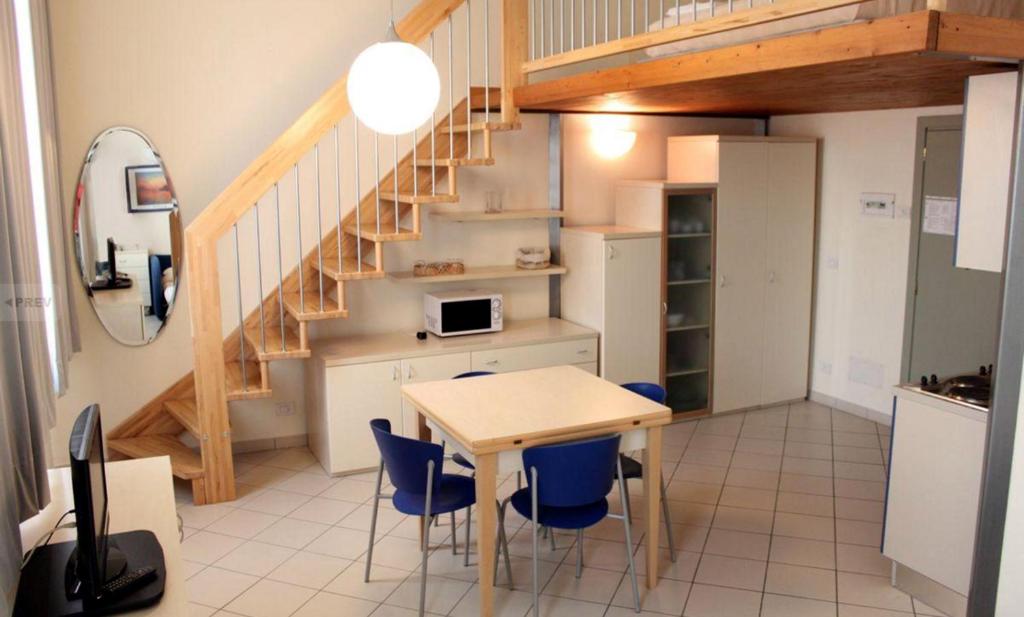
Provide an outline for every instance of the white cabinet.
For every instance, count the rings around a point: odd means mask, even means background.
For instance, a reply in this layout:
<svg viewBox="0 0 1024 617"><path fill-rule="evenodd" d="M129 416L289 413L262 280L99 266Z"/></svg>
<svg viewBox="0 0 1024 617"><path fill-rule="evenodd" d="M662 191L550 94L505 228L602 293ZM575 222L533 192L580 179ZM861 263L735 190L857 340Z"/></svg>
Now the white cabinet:
<svg viewBox="0 0 1024 617"><path fill-rule="evenodd" d="M716 186L716 218L714 228L714 267L715 281L713 331L712 410L718 412L763 406L807 396L815 209L816 143L814 139L710 136L669 137L667 182L663 184L665 191ZM617 210L617 221L632 214Z"/></svg>
<svg viewBox="0 0 1024 617"><path fill-rule="evenodd" d="M471 370L471 353L456 353L442 355L405 359L401 360L401 380L402 384L449 379ZM417 413L414 407L403 399L401 402L403 423L402 434L408 437L418 437L418 428Z"/></svg>
<svg viewBox="0 0 1024 617"><path fill-rule="evenodd" d="M957 267L977 269L996 272L1002 271L1006 223L1010 183L1016 101L1018 89L1018 73L1014 72L972 76L968 78L964 114L964 123L961 184L954 260Z"/></svg>
<svg viewBox="0 0 1024 617"><path fill-rule="evenodd" d="M329 473L373 467L380 460L376 445L369 428L369 421L376 418L386 418L391 421L393 432L401 432L403 428L401 393L401 364L398 360L326 368L323 385L322 415L320 419L325 423L325 430L314 438L311 430L311 444L314 452Z"/></svg>
<svg viewBox="0 0 1024 617"><path fill-rule="evenodd" d="M410 383L451 379L459 374L473 370L501 372L570 364L597 374L597 332L559 319L544 319L506 323L503 332L442 339L433 336L422 342L407 334L371 335L313 342L313 355L306 367L306 405L310 448L329 474L341 474L371 469L379 463L379 453L369 427L370 419L385 418L391 421L393 432L410 437L418 437L418 413L401 397L401 386Z"/></svg>
<svg viewBox="0 0 1024 617"><path fill-rule="evenodd" d="M616 384L637 381L660 382L660 350L662 301L661 280L661 232L619 227L567 227L562 230L561 263L568 267L568 274L562 276L561 291L562 318L596 329L601 335L597 357L600 376ZM583 351L567 350L571 357L593 361L594 356L585 356Z"/></svg>

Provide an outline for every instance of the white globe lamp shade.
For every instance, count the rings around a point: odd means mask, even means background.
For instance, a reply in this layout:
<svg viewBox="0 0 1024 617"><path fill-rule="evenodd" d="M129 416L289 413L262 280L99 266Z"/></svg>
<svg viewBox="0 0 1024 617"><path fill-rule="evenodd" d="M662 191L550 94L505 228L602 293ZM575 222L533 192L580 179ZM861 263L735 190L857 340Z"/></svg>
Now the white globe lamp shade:
<svg viewBox="0 0 1024 617"><path fill-rule="evenodd" d="M348 99L354 113L363 124L378 133L389 135L406 134L423 125L436 109L440 95L440 82L437 70L430 58L418 47L400 40L391 25L385 41L374 44L360 53L350 68L347 84Z"/></svg>

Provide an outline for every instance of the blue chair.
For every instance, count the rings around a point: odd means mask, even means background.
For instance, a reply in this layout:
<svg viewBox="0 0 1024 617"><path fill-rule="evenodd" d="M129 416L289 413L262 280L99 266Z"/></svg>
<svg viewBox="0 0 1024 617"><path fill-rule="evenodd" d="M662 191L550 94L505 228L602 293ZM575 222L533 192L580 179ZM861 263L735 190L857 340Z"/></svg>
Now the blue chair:
<svg viewBox="0 0 1024 617"><path fill-rule="evenodd" d="M391 431L390 421L383 419L370 420L370 426L382 457L377 475L364 580L369 583L379 500L387 495L380 494L385 468L396 491L391 496L395 508L404 514L423 516L422 549L422 568L419 615L424 616L424 610L431 521L442 514L451 513L453 522L452 539L453 548L455 543L454 512L466 508L466 545L467 563L470 538L471 507L476 502L475 483L473 479L463 476L442 473L443 449L440 445L395 435Z"/></svg>
<svg viewBox="0 0 1024 617"><path fill-rule="evenodd" d="M667 394L664 388L657 384L640 382L622 384L623 388L660 404L666 404ZM637 460L625 455L620 455L622 472L618 477L623 485L628 499L629 494L628 479L643 478L643 465ZM676 562L673 535L664 479L662 475L660 479L661 499L663 514L669 548L671 561Z"/></svg>
<svg viewBox="0 0 1024 617"><path fill-rule="evenodd" d="M612 435L573 442L533 447L523 451L523 463L527 478L527 487L517 491L503 502L499 514L499 523L502 535L506 507L510 503L519 514L532 521L533 568L533 612L535 617L539 616L538 546L540 526L564 529L575 529L577 538L576 571L577 579L582 575L583 530L610 516L624 521L625 545L631 578L636 612L640 612L639 594L633 557L631 531L629 523L629 502L620 482L620 493L623 509L623 515L610 514L607 496L612 489L616 474L622 475L619 453L620 435Z"/></svg>

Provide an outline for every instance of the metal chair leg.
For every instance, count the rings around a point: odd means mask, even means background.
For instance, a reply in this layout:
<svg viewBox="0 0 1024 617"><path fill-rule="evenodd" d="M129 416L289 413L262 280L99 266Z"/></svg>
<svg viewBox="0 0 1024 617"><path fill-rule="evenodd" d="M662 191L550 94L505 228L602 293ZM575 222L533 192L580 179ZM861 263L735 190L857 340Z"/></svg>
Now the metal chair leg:
<svg viewBox="0 0 1024 617"><path fill-rule="evenodd" d="M451 540L452 554L455 555L457 554L457 542L456 527L455 512L453 511L450 516L451 526Z"/></svg>
<svg viewBox="0 0 1024 617"><path fill-rule="evenodd" d="M620 485L623 487L621 492L624 496L623 499L628 502L630 499L630 494L629 490L628 479L623 479L620 473ZM625 515L629 518L631 523L630 513ZM624 512L629 512L628 508L624 508Z"/></svg>
<svg viewBox="0 0 1024 617"><path fill-rule="evenodd" d="M364 577L364 582L369 582L375 536L375 531L380 498L381 494L382 480L384 469L383 458L379 464L375 487L374 499L372 509L368 550L367 551L367 558Z"/></svg>
<svg viewBox="0 0 1024 617"><path fill-rule="evenodd" d="M668 506L666 488L663 473L660 480L661 501L670 554L671 562L676 563L676 555L674 547L674 543L672 525L670 515L670 510Z"/></svg>
<svg viewBox="0 0 1024 617"><path fill-rule="evenodd" d="M465 532L464 559L464 567L469 567L469 550L471 538L471 521L472 519L471 506L466 507L466 516L467 516Z"/></svg>
<svg viewBox="0 0 1024 617"><path fill-rule="evenodd" d="M429 544L429 540L430 526L432 517L432 493L433 483L434 461L430 460L427 466L428 467L425 504L425 515L423 527L421 580L420 590L419 613L419 617L424 617L425 611L425 601L428 570Z"/></svg>
<svg viewBox="0 0 1024 617"><path fill-rule="evenodd" d="M503 551L509 590L514 589L507 536L504 524L505 520L505 509L508 502L503 503L496 501L496 506L498 510L498 545L495 553L494 566L494 573L493 584L497 586L497 576L499 556Z"/></svg>
<svg viewBox="0 0 1024 617"><path fill-rule="evenodd" d="M531 468L531 508L532 530L532 579L533 613L534 617L539 617L539 567L538 562L539 556L538 525L538 505L537 482L537 472L536 468Z"/></svg>
<svg viewBox="0 0 1024 617"><path fill-rule="evenodd" d="M631 539L631 527L629 511L629 501L625 481L620 481L620 496L623 502L623 520L625 533L627 557L629 566L634 602L635 612L641 613L640 601L637 578L633 555L633 547ZM622 478L622 472L621 459L617 459L617 463L619 478Z"/></svg>
<svg viewBox="0 0 1024 617"><path fill-rule="evenodd" d="M577 546L576 557L576 573L575 575L578 580L582 576L583 556L583 528L577 530L576 537Z"/></svg>

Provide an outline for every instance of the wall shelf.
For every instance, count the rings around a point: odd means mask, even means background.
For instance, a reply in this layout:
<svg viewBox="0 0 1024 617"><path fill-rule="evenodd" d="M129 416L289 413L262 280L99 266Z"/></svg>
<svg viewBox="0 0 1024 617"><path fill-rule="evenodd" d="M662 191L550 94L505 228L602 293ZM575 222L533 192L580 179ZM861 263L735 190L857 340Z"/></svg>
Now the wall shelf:
<svg viewBox="0 0 1024 617"><path fill-rule="evenodd" d="M668 234L668 239L694 238L698 238L711 237L712 234L709 232L697 232L695 233L680 233Z"/></svg>
<svg viewBox="0 0 1024 617"><path fill-rule="evenodd" d="M665 374L666 378L683 376L690 375L704 374L709 372L707 368L695 368L693 369L687 369L675 371L670 371Z"/></svg>
<svg viewBox="0 0 1024 617"><path fill-rule="evenodd" d="M668 281L667 285L671 286L678 285L696 285L709 283L710 279L705 278L703 279L692 279L672 281Z"/></svg>
<svg viewBox="0 0 1024 617"><path fill-rule="evenodd" d="M708 324L698 324L694 325L688 325L673 327L667 327L665 332L674 332L689 331L706 329L710 328Z"/></svg>
<svg viewBox="0 0 1024 617"><path fill-rule="evenodd" d="M533 210L509 210L496 213L489 213L481 211L432 211L429 216L438 220L458 222L506 221L512 220L564 218L564 212L559 210L551 210L535 209Z"/></svg>
<svg viewBox="0 0 1024 617"><path fill-rule="evenodd" d="M541 277L563 274L567 272L567 267L552 265L548 268L533 270L520 269L513 265L495 266L467 267L464 274L415 277L411 271L389 273L388 278L396 282L422 284L438 283L456 281Z"/></svg>

